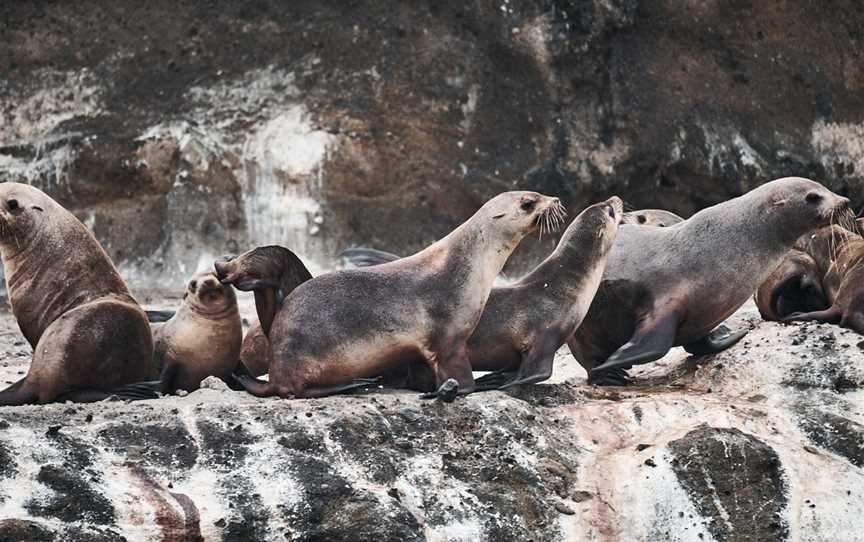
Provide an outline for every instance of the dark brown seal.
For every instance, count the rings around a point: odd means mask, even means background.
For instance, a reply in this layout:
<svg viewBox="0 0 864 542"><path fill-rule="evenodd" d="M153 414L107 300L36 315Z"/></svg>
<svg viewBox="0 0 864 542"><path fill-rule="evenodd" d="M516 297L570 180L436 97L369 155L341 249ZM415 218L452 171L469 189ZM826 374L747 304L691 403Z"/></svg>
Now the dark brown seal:
<svg viewBox="0 0 864 542"><path fill-rule="evenodd" d="M215 267L222 277L228 276L239 281L236 285L239 289L254 292L259 319L253 322L243 339L240 355L240 359L249 374L256 376L266 374L269 370L272 355L267 332L284 299L299 285L313 277L299 258L292 251L276 245L255 248L239 258L216 262Z"/></svg>
<svg viewBox="0 0 864 542"><path fill-rule="evenodd" d="M366 384L363 378L376 377L393 367L420 361L429 365L437 387L452 377L458 381L460 393L472 392L475 386L467 353L466 341L480 318L494 280L512 251L523 237L540 225L554 220L560 211L559 200L531 192L508 192L493 198L468 220L444 238L415 255L378 266L337 271L308 280L295 289L277 312L269 330L265 324L266 314L258 313L270 341L273 358L269 372L269 383L240 378L249 393L260 396L309 397L328 395ZM241 289L254 288L245 274L233 272L245 263L242 255L235 266L230 262L216 264L217 275ZM253 269L258 280L265 276Z"/></svg>
<svg viewBox="0 0 864 542"><path fill-rule="evenodd" d="M104 250L83 224L46 194L31 186L15 183L3 183L0 187L0 246L11 307L23 334L34 350L31 366L26 377L0 393L0 406L61 400L90 401L104 399L114 390L127 384L156 378L151 332L146 316L131 294Z"/></svg>
<svg viewBox="0 0 864 542"><path fill-rule="evenodd" d="M621 223L654 227L667 227L684 221L684 219L678 215L669 211L658 209L641 209L643 210L630 211L625 213Z"/></svg>
<svg viewBox="0 0 864 542"><path fill-rule="evenodd" d="M860 334L864 334L864 237L839 226L832 225L807 238L805 246L806 251L821 266L827 268L821 281L827 300L827 306L822 309L793 313L782 320L786 321L813 321L835 324L852 329Z"/></svg>
<svg viewBox="0 0 864 542"><path fill-rule="evenodd" d="M172 318L154 330L154 356L161 375L161 392L172 393L178 390L194 391L198 389L202 380L211 375L227 380L233 372L239 359L242 336L242 326L235 292L230 286L221 284L212 270L198 273L189 281L180 308Z"/></svg>
<svg viewBox="0 0 864 542"><path fill-rule="evenodd" d="M778 321L796 312L808 312L826 309L829 304L822 287L822 272L816 262L807 252L793 248L778 266L761 285L754 296L754 300L763 319L770 321Z"/></svg>
<svg viewBox="0 0 864 542"><path fill-rule="evenodd" d="M480 389L499 388L540 382L551 377L555 354L581 323L598 289L608 254L622 218L622 201L617 196L587 208L575 218L565 231L553 253L527 275L511 285L493 288L479 323L468 340L468 351L473 371L495 371L478 379L477 384Z"/></svg>
<svg viewBox="0 0 864 542"><path fill-rule="evenodd" d="M692 353L701 354L719 351L732 345L743 336L744 332L730 333L713 329L742 305L777 266L799 237L827 224L835 212L848 208L848 199L839 197L814 181L801 178L784 178L767 183L742 196L703 210L681 223L665 228L649 228L620 225L599 290L584 321L568 342L573 355L589 373L589 380L599 384L626 383L626 367L660 359L673 346L682 345Z"/></svg>

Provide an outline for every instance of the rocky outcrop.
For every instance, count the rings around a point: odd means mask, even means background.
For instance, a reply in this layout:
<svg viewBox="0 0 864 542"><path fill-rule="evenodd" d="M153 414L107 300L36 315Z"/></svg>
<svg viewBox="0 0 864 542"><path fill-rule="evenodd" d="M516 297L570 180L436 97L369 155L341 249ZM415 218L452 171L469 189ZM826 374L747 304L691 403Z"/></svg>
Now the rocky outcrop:
<svg viewBox="0 0 864 542"><path fill-rule="evenodd" d="M685 215L782 175L805 174L862 204L864 65L861 45L864 10L857 1L839 0L829 9L807 0L779 3L746 1L681 3L670 0L558 0L475 2L324 2L260 0L196 2L87 0L70 4L20 1L0 5L0 179L30 182L49 191L91 227L127 276L147 281L183 278L216 255L274 241L288 246L316 266L330 267L334 253L354 243L405 253L423 247L458 224L491 195L510 188L535 189L563 197L572 210L616 192L635 207L664 207ZM551 250L553 240L527 240L513 261L520 268Z"/></svg>
<svg viewBox="0 0 864 542"><path fill-rule="evenodd" d="M689 357L678 348L661 361L638 368L633 387L600 389L586 385L583 371L565 351L559 353L551 382L510 391L473 394L449 404L419 400L416 393L387 389L315 400L258 399L228 390L218 381L188 395L134 403L111 402L0 408L0 540L392 540L465 541L644 540L649 541L858 540L864 495L862 447L864 420L864 343L858 335L827 325L783 325L760 322L754 306L748 306L733 317L730 326L753 328L740 344L714 357ZM27 367L26 345L17 338L10 314L0 314L1 381L14 382Z"/></svg>

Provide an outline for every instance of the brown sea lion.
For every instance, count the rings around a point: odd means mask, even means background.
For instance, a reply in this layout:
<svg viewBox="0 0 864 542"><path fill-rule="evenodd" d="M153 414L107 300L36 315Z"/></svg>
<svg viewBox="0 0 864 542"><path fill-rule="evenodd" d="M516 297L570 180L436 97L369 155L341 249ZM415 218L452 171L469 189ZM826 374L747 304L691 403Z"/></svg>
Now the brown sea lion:
<svg viewBox="0 0 864 542"><path fill-rule="evenodd" d="M731 346L745 334L713 329L742 305L777 266L799 237L827 224L834 213L848 208L848 199L836 195L814 181L801 178L784 178L767 183L742 196L700 211L684 222L665 228L649 228L620 225L599 290L583 322L568 342L573 355L589 373L589 381L600 384L626 383L628 379L625 370L635 364L647 363L662 358L672 346L683 345L690 353L701 354L715 352Z"/></svg>
<svg viewBox="0 0 864 542"><path fill-rule="evenodd" d="M151 332L144 312L132 296L102 247L82 223L45 193L31 186L15 183L3 183L0 187L0 246L10 304L22 333L35 352L27 376L0 393L0 406L68 400L85 402L104 399L127 384L154 379L157 375L154 362Z"/></svg>
<svg viewBox="0 0 864 542"><path fill-rule="evenodd" d="M753 297L762 318L768 321L778 321L796 312L809 312L826 309L829 304L822 286L822 272L816 262L807 252L793 248L779 265L760 286Z"/></svg>
<svg viewBox="0 0 864 542"><path fill-rule="evenodd" d="M228 379L236 367L239 357L242 338L242 326L235 292L230 286L221 284L212 271L199 272L189 281L180 308L172 318L154 330L154 356L161 373L161 393L172 393L178 390L194 391L198 389L202 380L210 375Z"/></svg>
<svg viewBox="0 0 864 542"><path fill-rule="evenodd" d="M337 271L308 280L296 288L274 316L268 333L267 321L271 319L256 301L263 328L270 340L273 357L267 383L240 376L240 381L249 392L257 396L306 397L325 396L369 383L360 379L378 376L395 366L421 360L429 365L438 387L451 377L458 381L460 393L472 392L475 386L467 353L466 341L479 320L494 280L512 251L524 236L538 227L557 220L562 209L558 199L531 192L508 192L491 199L469 219L444 238L415 255L378 266ZM220 280L242 289L256 289L242 272L247 254L231 262L216 262L215 267ZM257 273L253 276L260 282L264 275Z"/></svg>
<svg viewBox="0 0 864 542"><path fill-rule="evenodd" d="M827 267L821 282L829 305L823 309L793 313L782 320L786 321L813 321L835 324L852 329L860 334L864 334L864 237L839 226L832 225L807 238L806 251L823 267Z"/></svg>
<svg viewBox="0 0 864 542"><path fill-rule="evenodd" d="M669 211L657 209L645 209L626 212L621 222L624 224L629 224L656 227L667 227L684 221L684 219L678 215Z"/></svg>
<svg viewBox="0 0 864 542"><path fill-rule="evenodd" d="M555 353L574 332L586 314L599 285L607 257L622 217L622 201L616 196L605 201L592 205L579 214L566 229L553 253L522 279L510 285L493 288L478 324L468 341L468 353L473 371L495 371L478 379L477 384L479 389L504 388L543 381L551 377Z"/></svg>
<svg viewBox="0 0 864 542"><path fill-rule="evenodd" d="M240 360L251 375L260 376L268 372L272 358L269 340L264 325L268 331L272 320L285 298L300 284L312 278L311 273L294 253L284 247L276 246L258 247L247 253L244 258L235 260L231 265L235 275L245 277L243 282L238 285L238 289L255 292L256 308L259 312L259 319L253 322L243 339L240 355Z"/></svg>

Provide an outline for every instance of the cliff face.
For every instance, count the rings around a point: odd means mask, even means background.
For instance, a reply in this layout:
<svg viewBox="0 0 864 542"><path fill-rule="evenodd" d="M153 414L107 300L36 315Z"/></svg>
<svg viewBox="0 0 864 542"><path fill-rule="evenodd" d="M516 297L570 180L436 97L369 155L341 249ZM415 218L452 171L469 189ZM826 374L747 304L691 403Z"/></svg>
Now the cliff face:
<svg viewBox="0 0 864 542"><path fill-rule="evenodd" d="M421 248L462 221L487 198L507 188L533 189L563 197L572 211L615 192L635 207L665 207L685 215L781 175L810 175L862 205L864 113L864 6L852 0L796 2L627 0L496 2L278 1L29 2L21 0L0 5L0 179L34 183L75 211L94 231L129 278L178 280L220 254L276 241L295 250L316 266L329 266L336 251L357 243L405 253ZM553 240L528 240L513 262L521 268L550 250Z"/></svg>
<svg viewBox="0 0 864 542"><path fill-rule="evenodd" d="M602 390L586 385L583 370L562 350L551 382L508 392L477 393L449 404L424 401L409 391L375 391L317 400L258 399L217 386L183 396L133 403L112 402L0 408L0 540L150 541L228 540L379 541L650 541L859 540L864 490L864 341L853 333L824 325L785 326L761 322L751 305L733 317L731 326L754 328L740 344L714 357L688 357L678 348L660 362L637 368L635 386ZM11 314L0 313L0 382L16 381L29 362L26 344L16 338Z"/></svg>

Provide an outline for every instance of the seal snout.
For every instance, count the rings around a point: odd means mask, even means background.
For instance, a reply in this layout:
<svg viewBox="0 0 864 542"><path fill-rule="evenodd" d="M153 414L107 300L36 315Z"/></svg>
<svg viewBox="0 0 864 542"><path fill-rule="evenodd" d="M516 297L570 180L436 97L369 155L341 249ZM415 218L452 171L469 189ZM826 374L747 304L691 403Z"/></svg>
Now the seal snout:
<svg viewBox="0 0 864 542"><path fill-rule="evenodd" d="M227 255L222 257L214 262L215 276L221 284L226 284L230 283L229 276L234 265L232 263L236 258L236 256L231 255Z"/></svg>

